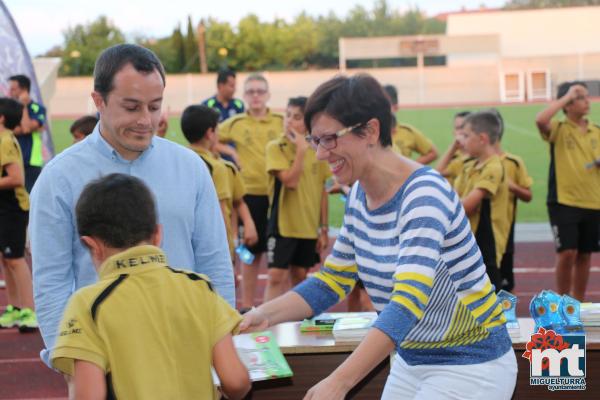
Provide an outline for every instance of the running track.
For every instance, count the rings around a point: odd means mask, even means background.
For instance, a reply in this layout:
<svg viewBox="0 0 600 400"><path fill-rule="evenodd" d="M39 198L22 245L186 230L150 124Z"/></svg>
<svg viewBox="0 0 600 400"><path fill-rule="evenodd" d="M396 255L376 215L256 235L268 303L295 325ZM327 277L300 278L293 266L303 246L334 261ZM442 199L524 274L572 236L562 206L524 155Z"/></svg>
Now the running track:
<svg viewBox="0 0 600 400"><path fill-rule="evenodd" d="M20 334L16 329L0 330L0 399L45 399L49 400L60 399L66 399L66 391L62 377L45 367L37 356L43 344L38 333ZM516 280L515 293L519 296L518 311L518 316L528 316L528 304L532 295L543 289L554 289L554 277L553 268L554 252L552 243L517 243L515 264ZM592 260L592 270L588 287L588 301L600 302L600 254L594 256ZM582 399L587 398L584 393L565 392L565 398L574 399ZM261 277L259 291L262 295L266 274L266 267L260 269ZM6 304L6 295L4 289L0 289L0 304ZM600 371L588 371L588 379L600 377ZM343 303L334 308L338 310L346 310ZM260 303L260 295L255 300ZM0 306L2 312L4 306Z"/></svg>

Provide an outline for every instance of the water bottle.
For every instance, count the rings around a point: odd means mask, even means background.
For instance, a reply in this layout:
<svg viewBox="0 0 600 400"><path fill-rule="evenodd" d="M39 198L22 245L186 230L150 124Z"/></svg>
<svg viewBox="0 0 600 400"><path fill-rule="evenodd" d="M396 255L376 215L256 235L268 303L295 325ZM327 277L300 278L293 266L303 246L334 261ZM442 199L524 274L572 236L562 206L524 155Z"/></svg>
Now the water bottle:
<svg viewBox="0 0 600 400"><path fill-rule="evenodd" d="M251 264L254 260L255 256L250 251L244 244L240 244L240 245L236 247L235 251L238 255L241 261L246 264Z"/></svg>

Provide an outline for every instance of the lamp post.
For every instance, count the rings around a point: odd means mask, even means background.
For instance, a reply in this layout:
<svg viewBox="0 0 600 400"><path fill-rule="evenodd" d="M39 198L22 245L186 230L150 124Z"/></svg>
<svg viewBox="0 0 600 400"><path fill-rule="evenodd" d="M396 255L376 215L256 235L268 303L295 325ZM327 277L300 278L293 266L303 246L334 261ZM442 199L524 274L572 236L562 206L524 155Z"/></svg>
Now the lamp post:
<svg viewBox="0 0 600 400"><path fill-rule="evenodd" d="M75 75L78 76L79 76L79 70L81 53L77 50L72 50L69 55L70 55L71 58L74 59L75 65Z"/></svg>

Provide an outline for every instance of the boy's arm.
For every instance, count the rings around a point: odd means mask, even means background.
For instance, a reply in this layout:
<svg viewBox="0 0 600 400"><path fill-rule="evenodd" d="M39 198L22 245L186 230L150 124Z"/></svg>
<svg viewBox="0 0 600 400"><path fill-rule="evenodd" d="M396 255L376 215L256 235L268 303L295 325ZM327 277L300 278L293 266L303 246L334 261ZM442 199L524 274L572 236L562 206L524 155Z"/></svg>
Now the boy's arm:
<svg viewBox="0 0 600 400"><path fill-rule="evenodd" d="M466 215L470 216L476 213L482 201L488 194L486 190L479 188L474 188L468 195L461 199L461 201L465 210Z"/></svg>
<svg viewBox="0 0 600 400"><path fill-rule="evenodd" d="M436 147L432 143L430 150L426 153L417 158L416 161L424 165L426 165L432 162L438 158L438 152Z"/></svg>
<svg viewBox="0 0 600 400"><path fill-rule="evenodd" d="M580 85L575 85L570 87L567 93L562 97L552 102L536 116L536 123L538 130L545 139L549 136L551 129L551 121L555 114L562 110L566 105L577 97L585 88Z"/></svg>
<svg viewBox="0 0 600 400"><path fill-rule="evenodd" d="M451 145L444 154L441 159L438 163L435 169L443 175L441 176L447 177L449 173L447 169L454 156L456 152L460 146L458 140L454 140Z"/></svg>
<svg viewBox="0 0 600 400"><path fill-rule="evenodd" d="M308 144L302 135L298 134L294 134L294 136L288 136L288 138L294 142L296 146L296 152L291 168L284 170L270 170L287 188L293 189L297 188L303 170L304 156L308 148Z"/></svg>
<svg viewBox="0 0 600 400"><path fill-rule="evenodd" d="M423 165L427 165L438 158L438 151L432 141L421 132L417 130L413 130L415 137L416 146L415 150L421 155L415 160Z"/></svg>
<svg viewBox="0 0 600 400"><path fill-rule="evenodd" d="M103 370L95 364L87 361L79 360L75 360L74 371L74 378L75 398L78 400L101 400L106 399L107 394L106 377Z"/></svg>
<svg viewBox="0 0 600 400"><path fill-rule="evenodd" d="M230 156L238 167L241 168L241 166L238 154L235 148L225 143L223 143L219 142L215 144L215 150L221 154L224 154Z"/></svg>
<svg viewBox="0 0 600 400"><path fill-rule="evenodd" d="M23 171L19 164L15 163L11 163L3 166L4 171L6 172L6 176L0 177L0 190L12 189L20 186L24 186L24 180Z"/></svg>
<svg viewBox="0 0 600 400"><path fill-rule="evenodd" d="M244 227L244 235L243 240L245 245L252 246L258 241L258 237L256 227L249 210L247 205L244 200L240 200L237 206L238 215L241 220Z"/></svg>
<svg viewBox="0 0 600 400"><path fill-rule="evenodd" d="M235 349L231 334L227 334L215 344L212 351L213 365L221 383L221 389L224 395L229 399L243 399L250 389L251 385L247 369L241 361Z"/></svg>
<svg viewBox="0 0 600 400"><path fill-rule="evenodd" d="M530 202L532 198L532 193L530 188L523 187L509 180L508 185L509 189L517 198L518 199L525 202Z"/></svg>

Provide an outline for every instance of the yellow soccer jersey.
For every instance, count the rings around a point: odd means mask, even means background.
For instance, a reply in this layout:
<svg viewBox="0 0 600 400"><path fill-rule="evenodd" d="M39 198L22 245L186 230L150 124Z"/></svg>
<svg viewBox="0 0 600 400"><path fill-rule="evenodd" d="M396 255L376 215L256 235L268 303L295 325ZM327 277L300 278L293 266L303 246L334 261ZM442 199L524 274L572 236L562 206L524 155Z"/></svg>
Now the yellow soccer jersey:
<svg viewBox="0 0 600 400"><path fill-rule="evenodd" d="M284 136L268 144L266 166L269 173L270 224L269 229L275 234L290 238L309 239L316 239L318 235L322 194L325 182L331 174L328 165L324 162L317 160L315 151L310 148L305 152L304 158L303 169L297 188L292 190L281 183L272 172L286 170L291 167L296 155L296 146Z"/></svg>
<svg viewBox="0 0 600 400"><path fill-rule="evenodd" d="M24 171L22 155L20 146L14 135L11 131L6 130L0 133L0 176L5 176L5 167L10 164L18 164L24 176ZM0 190L0 211L29 211L29 196L24 186L20 186L13 189L4 189Z"/></svg>
<svg viewBox="0 0 600 400"><path fill-rule="evenodd" d="M455 154L449 163L445 170L446 176L445 176L451 186L454 186L454 182L457 176L461 174L464 168L466 163L473 160L474 158L462 153L459 149Z"/></svg>
<svg viewBox="0 0 600 400"><path fill-rule="evenodd" d="M463 172L455 179L455 188L460 197L464 198L475 189L483 189L489 194L482 201L477 212L468 217L472 230L475 234L480 247L492 243L495 250L497 264L498 268L506 247L511 225L508 216L509 209L508 200L508 186L503 166L499 156L494 155L479 165L474 161L466 163Z"/></svg>
<svg viewBox="0 0 600 400"><path fill-rule="evenodd" d="M550 143L550 162L548 192L547 203L555 203L575 207L600 210L600 167L586 167L586 165L600 159L600 127L588 121L587 132L582 132L574 122L566 118L562 121L552 120L550 133L546 135L542 134L543 139Z"/></svg>
<svg viewBox="0 0 600 400"><path fill-rule="evenodd" d="M219 126L219 141L224 142L233 142L239 155L241 174L248 194L253 195L268 195L268 177L265 166L265 156L266 146L268 142L277 138L283 131L283 116L279 114L268 111L267 115L263 118L259 119L252 117L247 113L239 114L227 120Z"/></svg>
<svg viewBox="0 0 600 400"><path fill-rule="evenodd" d="M244 184L242 180L241 175L236 165L228 160L220 159L225 164L228 174L228 183L232 196L226 203L226 209L225 222L230 250L233 256L234 244L233 230L232 227L232 217L233 203L242 200L246 192Z"/></svg>
<svg viewBox="0 0 600 400"><path fill-rule="evenodd" d="M227 168L223 162L215 157L210 151L198 146L195 146L190 148L199 155L205 163L209 171L213 181L217 195L219 201L228 200L232 199L232 192L229 183L229 178Z"/></svg>
<svg viewBox="0 0 600 400"><path fill-rule="evenodd" d="M240 315L215 293L205 276L182 270L170 269L163 252L155 246L138 246L112 256L104 262L99 272L99 281L76 292L69 301L59 328L58 338L51 359L52 366L65 374L74 375L74 360L84 360L92 363L104 370L115 398L130 399L210 399L216 398L210 370L213 346L226 335L235 331L241 319Z"/></svg>
<svg viewBox="0 0 600 400"><path fill-rule="evenodd" d="M530 188L534 181L528 173L526 166L521 157L508 153L504 153L500 156L507 179L512 182L524 188ZM511 225L516 219L516 205L517 199L514 193L509 190L508 203L508 214Z"/></svg>
<svg viewBox="0 0 600 400"><path fill-rule="evenodd" d="M411 159L415 152L420 155L424 155L431 151L433 144L424 134L417 129L407 124L397 124L396 131L392 137L393 149L400 154Z"/></svg>

